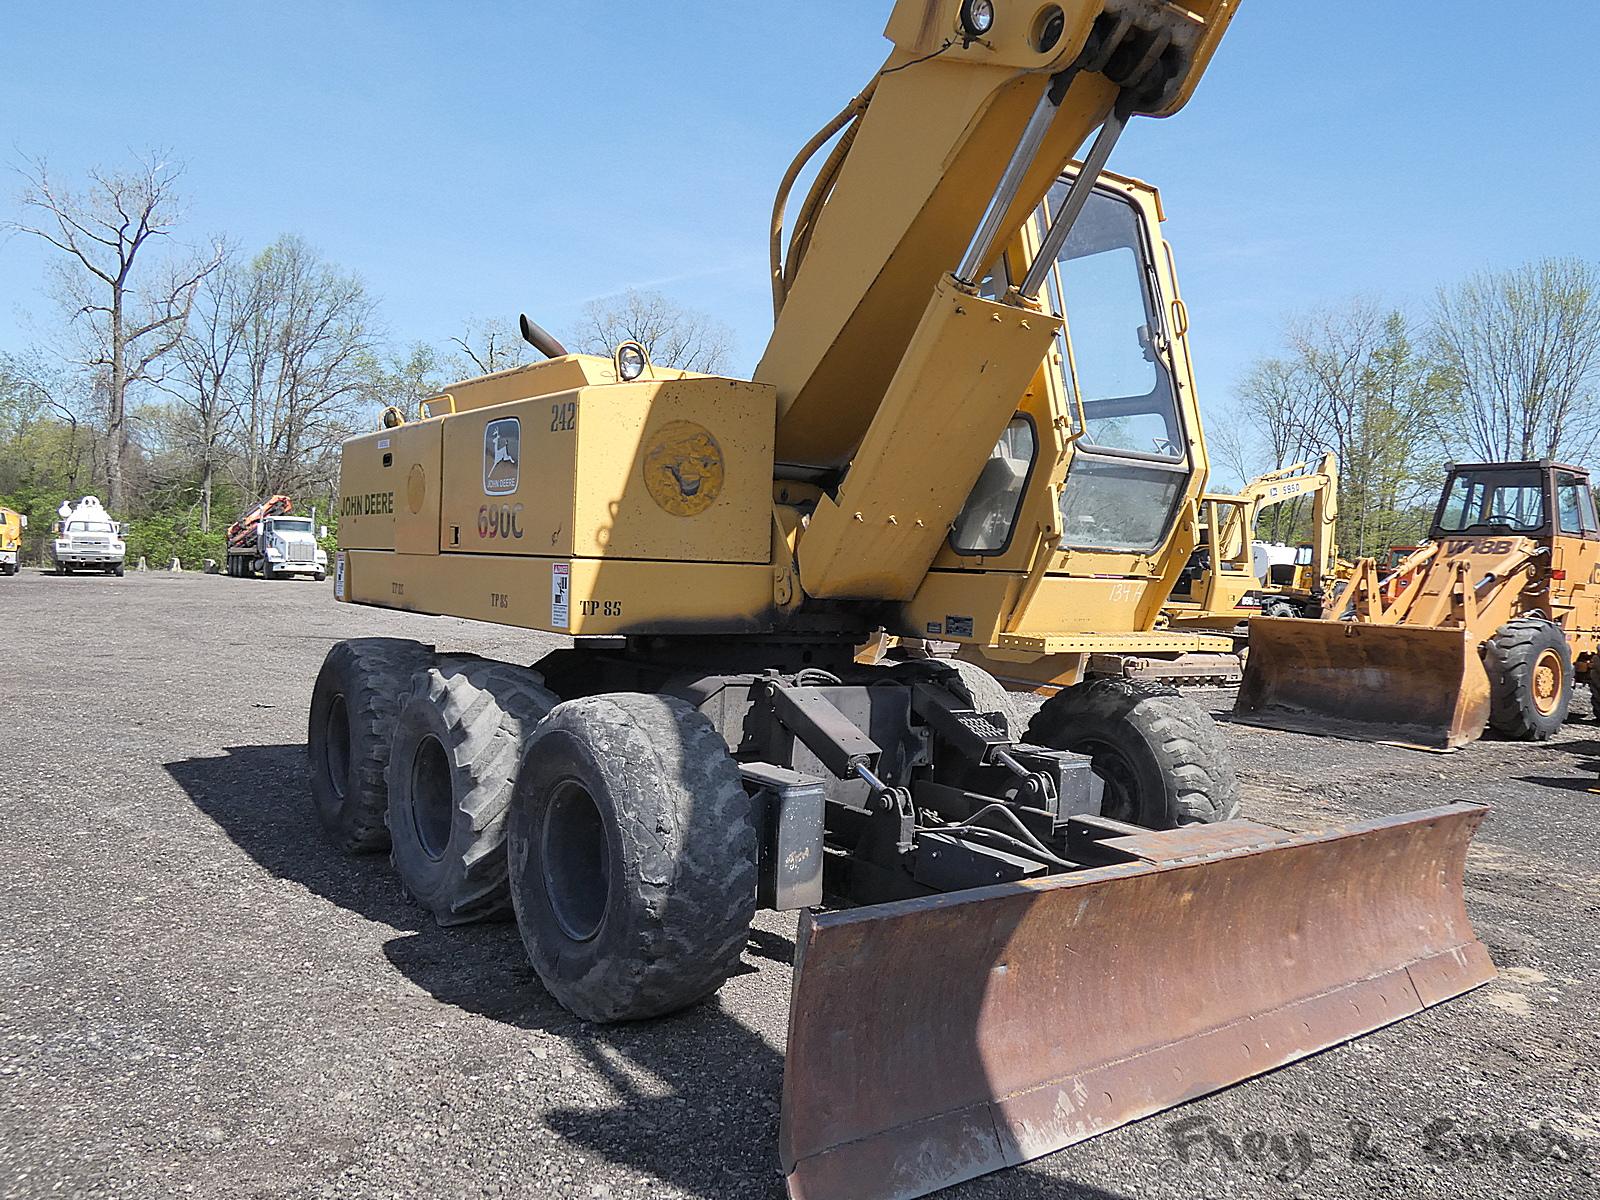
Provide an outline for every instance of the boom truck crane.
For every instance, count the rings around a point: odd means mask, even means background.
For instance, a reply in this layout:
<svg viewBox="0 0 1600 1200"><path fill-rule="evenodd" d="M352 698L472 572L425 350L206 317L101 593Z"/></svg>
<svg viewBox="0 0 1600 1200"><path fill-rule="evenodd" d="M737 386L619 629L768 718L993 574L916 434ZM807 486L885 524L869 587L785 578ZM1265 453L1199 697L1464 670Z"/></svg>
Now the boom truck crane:
<svg viewBox="0 0 1600 1200"><path fill-rule="evenodd" d="M875 629L954 640L1020 665L1147 638L1198 535L1194 503L1205 473L1181 301L1152 190L1103 173L1112 144L1133 115L1170 115L1187 100L1235 12L1234 0L898 0L884 70L806 147L782 188L774 226L775 331L751 382L658 367L632 342L608 358L573 354L524 318L524 334L549 360L456 385L409 421L346 442L335 592L339 601L499 622L573 637L529 669L390 638L347 641L331 649L312 692L308 744L315 807L332 840L349 852L387 850L406 891L445 925L513 911L536 974L563 1006L591 1021L660 1017L713 994L736 968L756 907L800 912L778 1141L791 1198L911 1197L1026 1160L1397 1020L1494 976L1465 915L1461 872L1482 808L1462 805L1302 835L1235 819L1236 787L1210 724L1163 690L1114 680L1063 690L1022 731L996 679L968 662L857 666L852 651ZM783 255L784 198L808 159L833 140Z"/></svg>
<svg viewBox="0 0 1600 1200"><path fill-rule="evenodd" d="M327 553L319 544L315 507L309 517L293 516L293 502L287 495L274 495L253 506L229 526L226 532L226 569L229 576L281 579L296 575L309 575L319 582L326 578L328 562Z"/></svg>

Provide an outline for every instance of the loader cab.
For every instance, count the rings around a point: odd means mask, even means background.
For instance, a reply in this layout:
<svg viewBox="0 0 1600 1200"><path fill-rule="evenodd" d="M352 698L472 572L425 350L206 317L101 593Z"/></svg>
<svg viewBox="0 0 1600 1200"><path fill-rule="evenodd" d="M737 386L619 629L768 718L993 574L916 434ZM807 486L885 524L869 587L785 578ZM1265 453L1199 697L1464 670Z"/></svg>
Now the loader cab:
<svg viewBox="0 0 1600 1200"><path fill-rule="evenodd" d="M1430 533L1430 540L1439 541L1476 537L1578 538L1600 542L1600 526L1587 470L1542 460L1535 462L1457 465L1450 469Z"/></svg>

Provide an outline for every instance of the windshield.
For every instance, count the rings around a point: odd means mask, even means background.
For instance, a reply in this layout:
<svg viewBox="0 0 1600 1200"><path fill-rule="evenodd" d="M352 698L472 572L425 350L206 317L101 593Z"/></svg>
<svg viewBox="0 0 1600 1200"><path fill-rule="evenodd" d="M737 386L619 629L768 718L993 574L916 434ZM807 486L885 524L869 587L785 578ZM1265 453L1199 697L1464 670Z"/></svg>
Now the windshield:
<svg viewBox="0 0 1600 1200"><path fill-rule="evenodd" d="M85 533L108 534L114 532L114 527L110 522L102 521L77 520L69 523L66 530L68 534L77 533Z"/></svg>
<svg viewBox="0 0 1600 1200"><path fill-rule="evenodd" d="M1071 405L1074 385L1082 405L1083 427L1061 496L1063 547L1146 552L1162 545L1184 497L1191 474L1184 431L1167 362L1158 347L1159 328L1139 213L1132 203L1107 191L1094 191L1071 232L1050 283L1051 305L1067 322L1059 349L1072 368L1064 380ZM1071 181L1062 181L1050 192L1044 217L1065 199Z"/></svg>
<svg viewBox="0 0 1600 1200"><path fill-rule="evenodd" d="M1450 480L1437 523L1440 533L1487 532L1497 530L1526 534L1540 533L1547 525L1542 472L1535 468L1521 469L1459 470Z"/></svg>
<svg viewBox="0 0 1600 1200"><path fill-rule="evenodd" d="M1138 213L1130 203L1102 191L1092 193L1060 256L1050 290L1053 309L1068 322L1062 352L1070 359L1086 422L1084 444L1104 450L1131 452L1173 462L1184 460L1183 433L1167 368L1156 346L1156 325L1145 267L1145 254ZM1065 198L1069 184L1060 181L1052 191L1045 206L1049 212Z"/></svg>
<svg viewBox="0 0 1600 1200"><path fill-rule="evenodd" d="M1060 499L1064 547L1146 552L1161 546L1177 508L1184 496L1189 473L1184 469L1102 456L1092 456L1081 452L1074 456Z"/></svg>
<svg viewBox="0 0 1600 1200"><path fill-rule="evenodd" d="M277 533L310 533L312 529L311 519L274 519L271 523L272 530Z"/></svg>

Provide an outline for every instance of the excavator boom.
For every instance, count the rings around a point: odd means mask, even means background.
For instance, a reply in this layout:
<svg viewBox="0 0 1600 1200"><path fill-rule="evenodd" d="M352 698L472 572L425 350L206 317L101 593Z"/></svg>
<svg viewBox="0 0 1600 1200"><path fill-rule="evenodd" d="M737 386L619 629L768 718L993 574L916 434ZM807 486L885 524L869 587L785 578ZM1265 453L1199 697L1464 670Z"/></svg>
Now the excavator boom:
<svg viewBox="0 0 1600 1200"><path fill-rule="evenodd" d="M1238 0L1084 0L1056 7L1060 19L1041 22L1035 4L995 3L991 28L980 37L964 27L960 0L903 0L895 6L886 34L896 46L881 71L852 106L841 154L825 162L785 273L776 325L754 380L776 386L778 401L777 459L781 463L838 470L848 465L904 360L939 280L969 260L978 263L965 281L971 286L1035 210L1085 140L1121 106L1120 121L1135 113L1172 114L1187 100L1233 16ZM973 447L980 465L989 445Z"/></svg>

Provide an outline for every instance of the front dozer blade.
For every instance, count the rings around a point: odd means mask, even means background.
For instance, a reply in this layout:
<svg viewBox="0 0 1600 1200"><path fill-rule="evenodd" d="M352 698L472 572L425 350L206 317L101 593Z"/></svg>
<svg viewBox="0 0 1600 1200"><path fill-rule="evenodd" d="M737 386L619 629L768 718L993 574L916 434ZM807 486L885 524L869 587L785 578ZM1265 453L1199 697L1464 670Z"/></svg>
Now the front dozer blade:
<svg viewBox="0 0 1600 1200"><path fill-rule="evenodd" d="M1491 980L1495 972L1464 911L1463 876L1467 846L1486 808L1457 805L1301 836L1239 821L1133 836L1104 843L1135 855L1137 861L1044 879L801 918L788 1040L780 1145L791 1200L904 1200L1054 1151L1379 1028Z"/></svg>
<svg viewBox="0 0 1600 1200"><path fill-rule="evenodd" d="M1255 617L1250 623L1248 659L1234 715L1243 723L1369 741L1393 742L1440 750L1452 749L1480 737L1489 716L1489 684L1477 643L1466 629Z"/></svg>

